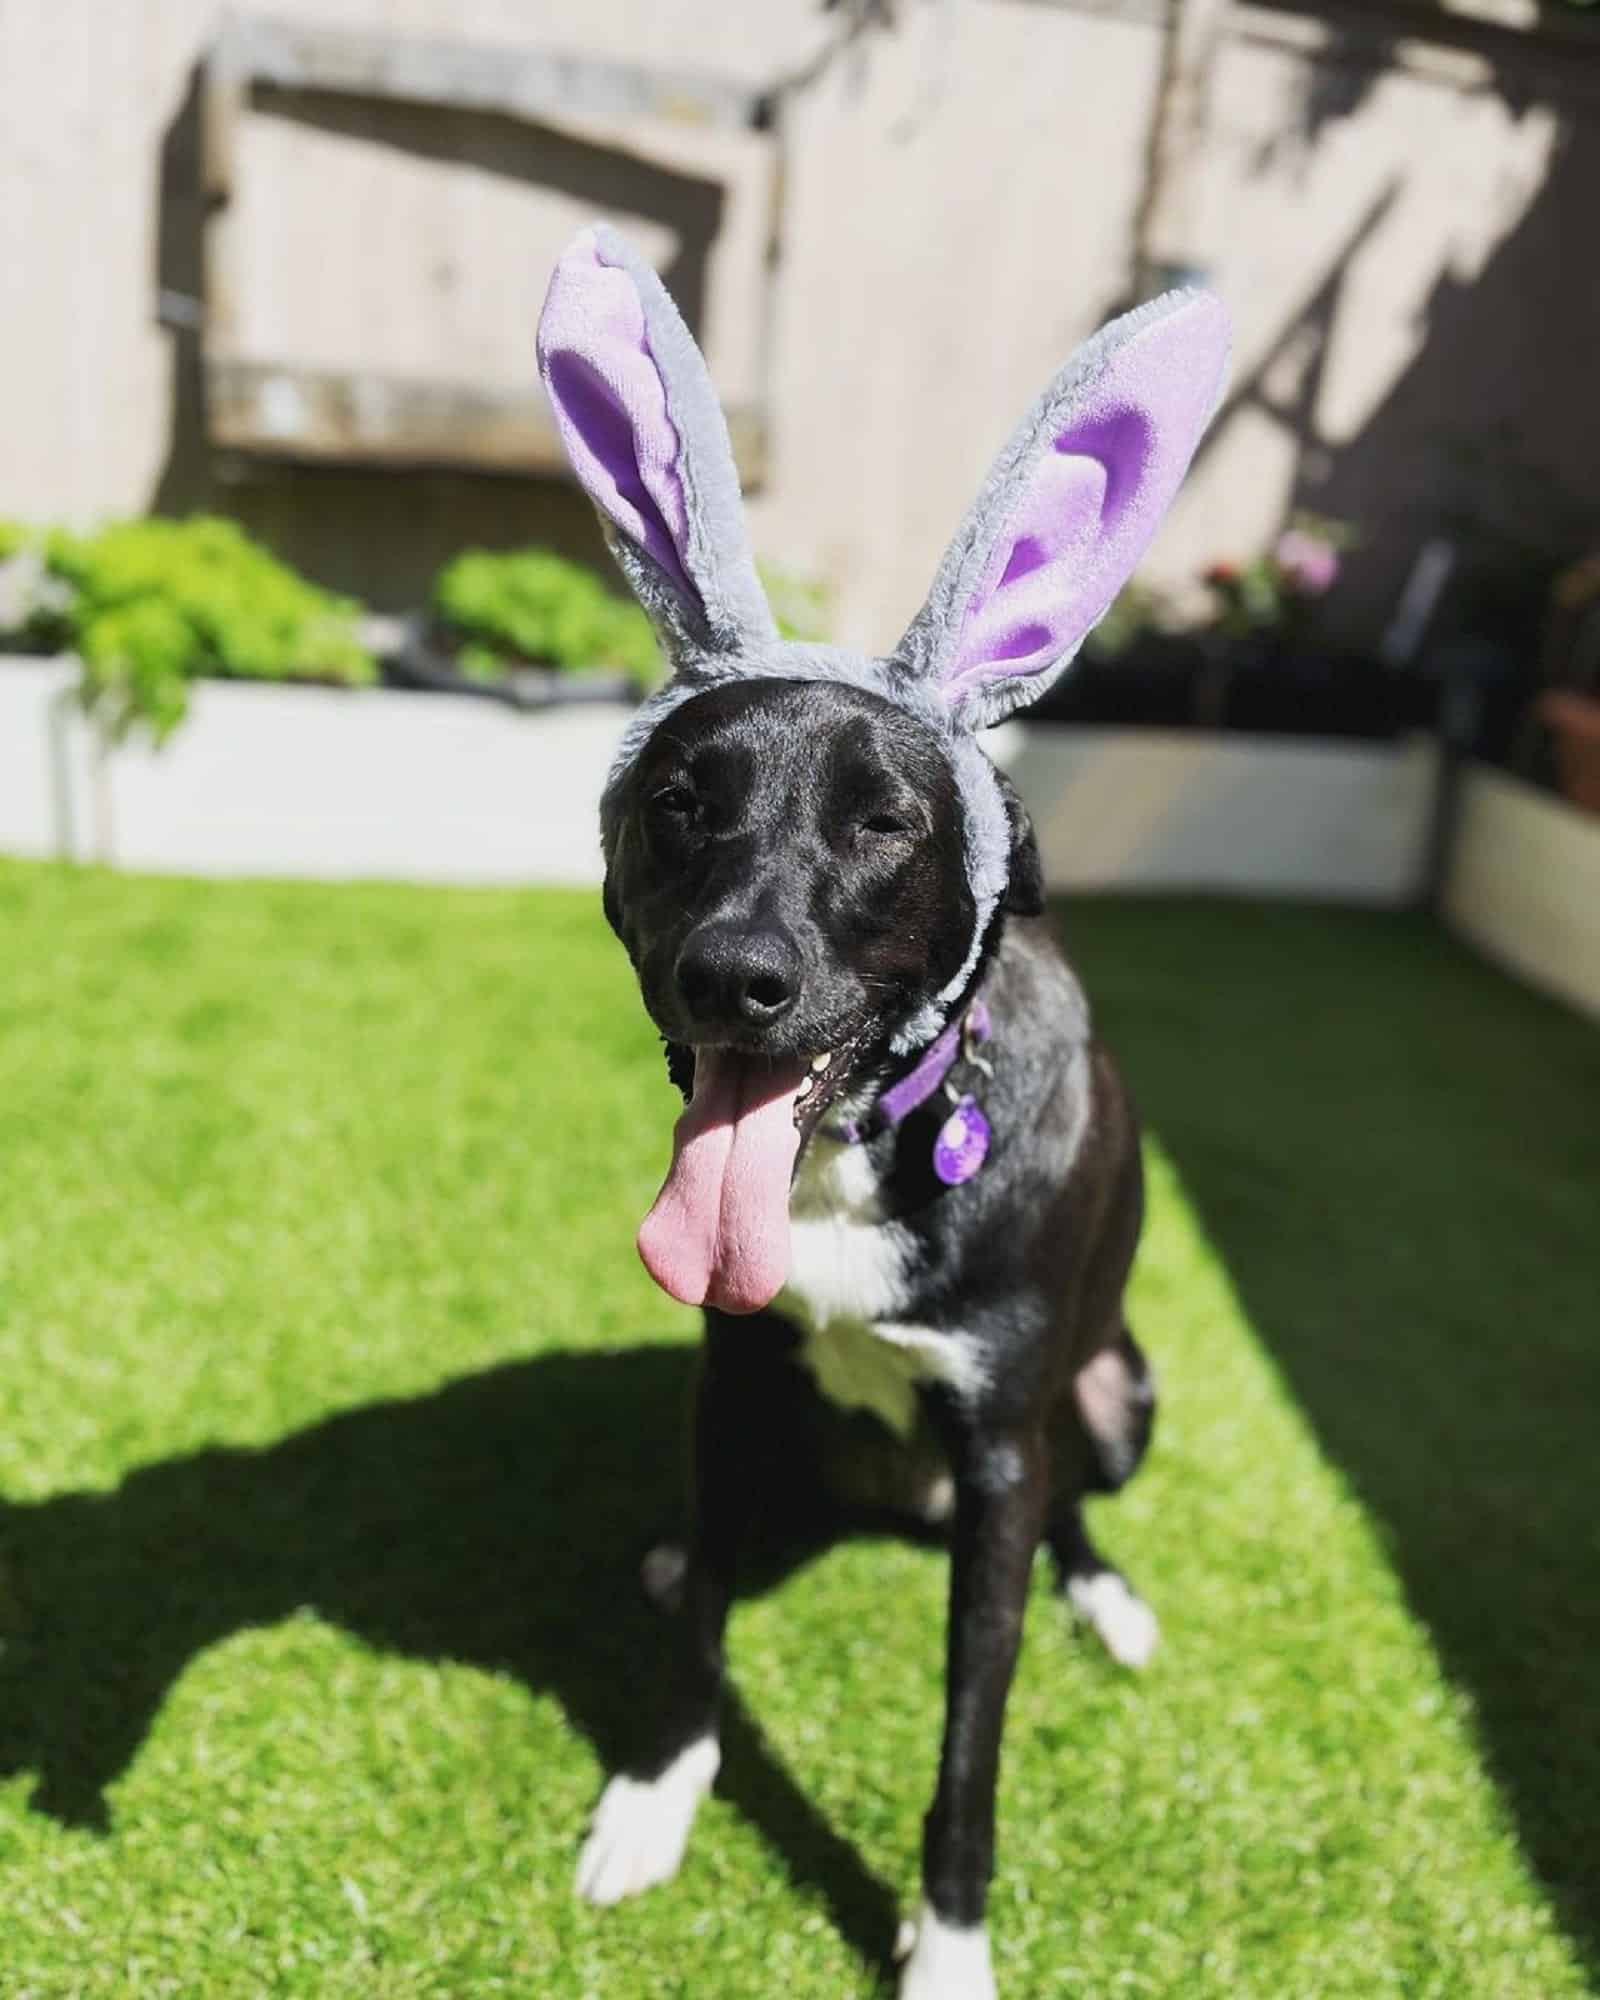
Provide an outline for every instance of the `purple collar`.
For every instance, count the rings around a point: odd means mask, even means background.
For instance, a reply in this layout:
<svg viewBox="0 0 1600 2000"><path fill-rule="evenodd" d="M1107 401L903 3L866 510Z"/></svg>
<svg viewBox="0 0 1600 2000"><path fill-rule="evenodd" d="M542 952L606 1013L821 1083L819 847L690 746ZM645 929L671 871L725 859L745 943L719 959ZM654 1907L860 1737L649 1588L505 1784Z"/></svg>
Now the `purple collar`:
<svg viewBox="0 0 1600 2000"><path fill-rule="evenodd" d="M992 1037L992 1022L986 1004L978 998L940 1033L909 1072L884 1092L862 1119L846 1121L837 1128L846 1143L859 1144L878 1130L896 1128L943 1087L953 1099L954 1109L942 1125L934 1145L933 1165L940 1180L954 1187L971 1178L982 1165L990 1144L991 1129L974 1095L957 1095L947 1079L958 1060L965 1060L987 1074L991 1066L977 1053Z"/></svg>

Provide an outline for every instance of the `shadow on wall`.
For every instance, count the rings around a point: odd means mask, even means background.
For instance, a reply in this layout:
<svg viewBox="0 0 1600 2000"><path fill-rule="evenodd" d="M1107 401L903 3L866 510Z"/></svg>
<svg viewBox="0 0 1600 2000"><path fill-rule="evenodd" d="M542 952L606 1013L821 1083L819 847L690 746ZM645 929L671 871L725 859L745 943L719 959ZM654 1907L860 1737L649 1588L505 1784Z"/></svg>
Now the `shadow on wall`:
<svg viewBox="0 0 1600 2000"><path fill-rule="evenodd" d="M1328 1454L1367 1508L1450 1677L1471 1699L1482 1748L1528 1857L1573 1938L1600 1972L1600 1548L1596 1527L1600 1153L1600 1034L1477 963L1422 920L1293 909L1076 903L1067 910L1067 938L1148 1122L1167 1152L1255 1327ZM1144 1329L1159 1358L1160 1327Z"/></svg>
<svg viewBox="0 0 1600 2000"><path fill-rule="evenodd" d="M1576 246L1584 240L1600 175L1600 121L1592 116L1557 133L1544 181L1517 225L1497 246L1476 278L1441 273L1420 309L1419 351L1352 441L1302 463L1296 505L1357 523L1364 539L1350 557L1347 588L1370 603L1394 604L1421 543L1442 531L1459 545L1462 573L1453 612L1477 634L1532 649L1553 573L1600 538L1600 418L1595 359L1600 352L1600 278Z"/></svg>
<svg viewBox="0 0 1600 2000"><path fill-rule="evenodd" d="M1600 285L1572 247L1585 240L1600 163L1600 119L1576 97L1564 108L1556 53L1535 73L1508 33L1459 22L1443 32L1495 62L1493 94L1513 114L1560 117L1542 185L1475 278L1444 270L1419 308L1418 351L1351 440L1325 438L1317 418L1325 364L1363 259L1405 227L1402 178L1383 188L1344 241L1327 246L1318 282L1295 302L1229 405L1261 411L1293 439L1298 466L1292 505L1353 522L1361 534L1324 609L1331 638L1371 644L1392 612L1423 541L1445 529L1473 552L1478 598L1463 609L1478 628L1524 630L1551 566L1600 534L1600 480L1583 415L1594 408L1594 354L1600 350ZM468 541L500 546L538 539L586 561L604 562L598 529L573 488L559 481L460 472L218 464L205 432L198 332L173 331L173 437L152 504L169 513L210 506L231 513L311 575L390 607L410 603L443 558ZM692 327L703 324L708 257L723 225L723 192L714 182L494 117L312 94L261 92L255 115L515 182L547 187L584 205L666 224L680 248L665 277ZM1259 167L1289 175L1291 152L1338 141L1339 128L1366 110L1392 59L1383 36L1335 27L1331 47L1306 69L1306 101ZM181 299L203 295L197 87L193 86L165 135L161 170L158 286Z"/></svg>
<svg viewBox="0 0 1600 2000"><path fill-rule="evenodd" d="M610 564L592 510L570 482L431 468L386 469L252 461L216 451L206 432L200 329L187 323L172 327L172 429L167 457L150 504L157 513L219 512L232 516L288 561L322 584L358 595L382 610L415 606L440 565L464 546L512 547L536 542L603 569ZM708 256L722 226L724 192L716 183L505 118L341 97L259 91L255 110L315 130L551 189L595 211L637 215L669 226L679 248L664 275L691 326L698 330L705 311ZM164 136L161 158L156 286L181 300L203 300L202 233L206 207L200 178L200 85L196 75ZM527 334L529 385L534 383L533 332Z"/></svg>
<svg viewBox="0 0 1600 2000"><path fill-rule="evenodd" d="M1560 100L1559 47L1524 81L1525 38L1466 22L1446 32L1496 62L1495 84L1483 90L1513 113L1557 119L1544 178L1523 213L1473 276L1458 277L1447 264L1416 311L1417 351L1348 442L1327 439L1316 420L1325 371L1351 274L1405 189L1392 182L1326 264L1324 280L1295 307L1248 376L1236 382L1229 408L1255 407L1294 438L1298 466L1290 507L1351 523L1359 535L1322 610L1332 636L1371 645L1393 613L1421 546L1442 533L1457 543L1459 572L1444 611L1449 625L1530 649L1553 572L1600 538L1600 461L1595 454L1595 354L1600 351L1600 282L1576 246L1586 241L1600 172L1600 122L1589 99ZM1310 68L1300 127L1257 164L1265 171L1287 147L1312 148L1338 123L1360 113L1384 76L1392 50L1369 33L1341 42L1337 28L1329 50Z"/></svg>
<svg viewBox="0 0 1600 2000"><path fill-rule="evenodd" d="M106 1827L105 1790L132 1761L173 1683L196 1654L231 1634L310 1608L380 1649L513 1674L554 1696L609 1769L647 1748L637 1733L656 1717L662 1620L630 1582L641 1554L679 1516L679 1415L690 1391L692 1348L648 1346L618 1352L554 1353L456 1381L431 1394L344 1413L260 1450L211 1449L134 1471L112 1492L83 1492L0 1509L0 1774L37 1773L33 1805L70 1825ZM797 1882L825 1896L839 1929L869 1961L886 1963L896 1924L896 1899L797 1789L755 1724L729 1695L719 1788L762 1833ZM766 1588L810 1549L796 1544L756 1584ZM571 1535L572 1494L585 1494L585 1532Z"/></svg>

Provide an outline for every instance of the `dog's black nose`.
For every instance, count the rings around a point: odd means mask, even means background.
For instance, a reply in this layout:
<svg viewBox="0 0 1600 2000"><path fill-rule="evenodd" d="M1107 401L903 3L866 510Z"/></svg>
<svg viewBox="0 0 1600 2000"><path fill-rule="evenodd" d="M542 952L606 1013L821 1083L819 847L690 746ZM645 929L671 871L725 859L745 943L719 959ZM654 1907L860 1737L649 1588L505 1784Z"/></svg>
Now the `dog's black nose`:
<svg viewBox="0 0 1600 2000"><path fill-rule="evenodd" d="M800 955L794 943L779 930L747 930L720 925L700 928L686 941L677 962L677 981L683 1002L696 1025L707 1027L760 1027L774 1022L793 1006L801 989Z"/></svg>

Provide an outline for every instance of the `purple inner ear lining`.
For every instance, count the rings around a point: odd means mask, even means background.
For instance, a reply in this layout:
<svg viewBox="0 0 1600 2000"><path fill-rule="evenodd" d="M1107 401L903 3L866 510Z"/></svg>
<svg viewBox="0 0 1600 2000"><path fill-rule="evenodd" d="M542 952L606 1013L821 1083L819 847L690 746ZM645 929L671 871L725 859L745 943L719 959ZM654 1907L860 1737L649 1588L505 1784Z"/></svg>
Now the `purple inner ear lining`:
<svg viewBox="0 0 1600 2000"><path fill-rule="evenodd" d="M1075 448L1087 431L1081 423L1050 442L1011 515L1015 538L999 544L1007 550L1003 569L993 558L963 621L963 639L953 671L945 678L944 693L952 701L990 679L1008 679L1044 669L1072 645L1072 610L1081 594L1080 579L1092 571L1096 549L1106 537L1105 500L1110 481L1107 467L1092 453Z"/></svg>
<svg viewBox="0 0 1600 2000"><path fill-rule="evenodd" d="M1040 567L1049 559L1047 549L1039 538L1027 534L1017 537L999 582L1002 587L1019 579Z"/></svg>
<svg viewBox="0 0 1600 2000"><path fill-rule="evenodd" d="M1151 467L1156 451L1156 440L1146 412L1126 406L1072 426L1054 441L1055 453L1097 461L1105 477L1100 506L1102 525L1115 529L1128 501L1138 495L1141 480Z"/></svg>
<svg viewBox="0 0 1600 2000"><path fill-rule="evenodd" d="M1136 405L1124 404L1081 419L1071 425L1054 440L1053 448L1056 452L1098 457L1109 468L1131 457L1142 462L1148 453L1152 442L1152 428L1148 414Z"/></svg>
<svg viewBox="0 0 1600 2000"><path fill-rule="evenodd" d="M973 729L995 721L1047 686L1060 673L1135 569L1173 499L1217 402L1227 371L1230 326L1221 301L1201 292L1179 292L1152 302L1102 330L1063 368L1007 447L946 555L929 598L902 642L908 669L937 691L964 725Z"/></svg>
<svg viewBox="0 0 1600 2000"><path fill-rule="evenodd" d="M1013 632L1008 633L995 644L990 655L994 660L1017 661L1028 660L1050 648L1056 636L1051 627L1037 622L1023 625Z"/></svg>
<svg viewBox="0 0 1600 2000"><path fill-rule="evenodd" d="M1113 389L1104 402L1067 424L1036 460L1011 516L1009 549L998 575L993 561L967 609L957 658L943 685L946 699L954 703L989 681L1013 680L1045 671L1072 651L1105 612L1151 538L1169 499L1159 415Z"/></svg>
<svg viewBox="0 0 1600 2000"><path fill-rule="evenodd" d="M645 483L637 454L633 425L615 390L581 354L561 352L548 356L547 373L550 392L583 442L604 485L596 485L592 476L583 482L611 519L642 546L682 590L698 600L684 572L679 555Z"/></svg>

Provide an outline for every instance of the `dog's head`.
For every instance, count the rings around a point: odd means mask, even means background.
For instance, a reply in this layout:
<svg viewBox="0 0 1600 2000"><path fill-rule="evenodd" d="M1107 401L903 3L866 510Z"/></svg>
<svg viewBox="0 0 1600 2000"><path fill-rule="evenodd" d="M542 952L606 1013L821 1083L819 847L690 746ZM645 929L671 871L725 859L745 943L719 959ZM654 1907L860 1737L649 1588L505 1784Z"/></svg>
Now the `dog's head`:
<svg viewBox="0 0 1600 2000"><path fill-rule="evenodd" d="M565 446L630 584L652 618L675 671L627 730L602 803L607 915L633 957L646 1004L693 1099L678 1127L672 1173L639 1238L647 1266L674 1296L731 1310L758 1309L780 1290L788 1265L787 1193L800 1149L832 1103L884 1060L930 1042L969 989L1003 912L1039 908L1039 862L1024 812L979 746L975 732L1043 691L1065 667L1143 552L1178 485L1223 386L1228 346L1226 314L1204 293L1173 293L1107 327L1057 376L998 460L902 642L885 658L780 639L751 557L725 424L699 352L655 274L609 229L583 232L557 265L540 326L539 362Z"/></svg>
<svg viewBox="0 0 1600 2000"><path fill-rule="evenodd" d="M740 678L698 692L655 728L608 795L606 911L635 965L646 1007L666 1040L690 1050L722 1049L768 1065L805 1065L793 1121L804 1139L864 1062L928 1020L968 960L977 920L960 784L945 748L928 725L879 694L837 681ZM1005 906L1035 912L1040 907L1037 852L1026 816L1007 790L1012 813Z"/></svg>

